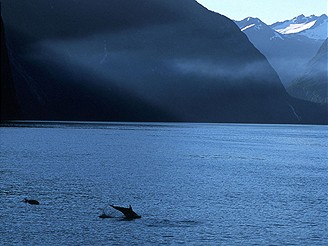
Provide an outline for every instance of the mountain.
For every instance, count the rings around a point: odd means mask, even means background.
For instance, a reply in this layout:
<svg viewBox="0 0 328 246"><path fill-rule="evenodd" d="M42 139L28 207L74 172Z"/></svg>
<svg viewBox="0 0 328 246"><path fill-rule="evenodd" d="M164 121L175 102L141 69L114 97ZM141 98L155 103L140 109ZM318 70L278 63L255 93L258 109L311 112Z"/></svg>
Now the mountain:
<svg viewBox="0 0 328 246"><path fill-rule="evenodd" d="M241 31L246 32L251 36L255 38L259 38L267 40L271 40L278 39L284 40L285 39L284 35L280 35L279 33L275 31L263 22L258 18L256 18L248 17L243 20L239 21L235 21L235 22L241 30ZM259 34L260 32L260 35L256 35Z"/></svg>
<svg viewBox="0 0 328 246"><path fill-rule="evenodd" d="M14 84L8 56L8 52L5 39L4 27L2 17L1 20L1 100L0 104L1 108L0 120L13 119L20 119L20 112L18 100L16 93L16 90Z"/></svg>
<svg viewBox="0 0 328 246"><path fill-rule="evenodd" d="M282 34L275 30L270 26L261 21L260 19L248 17L243 20L235 22L242 31L246 34L249 39L266 57L270 63L277 72L283 83L286 87L300 75L303 71L304 66L315 54L323 42L322 40L311 39L305 36L296 34L292 35Z"/></svg>
<svg viewBox="0 0 328 246"><path fill-rule="evenodd" d="M293 96L299 98L310 101L318 103L328 104L328 70L327 66L328 62L327 56L328 58L328 39L326 39L324 43L319 50L313 59L308 63L304 73L301 77L296 80L287 88L289 93Z"/></svg>
<svg viewBox="0 0 328 246"><path fill-rule="evenodd" d="M248 39L231 20L219 14L209 11L193 0L115 0L81 1L69 0L43 1L45 0L23 1L2 0L2 4L10 64L12 68L14 84L19 98L23 119L129 121L177 121L202 122L304 123L295 111L296 103L292 103L277 74L263 55L250 43ZM309 120L318 124L317 119L313 118Z"/></svg>
<svg viewBox="0 0 328 246"><path fill-rule="evenodd" d="M294 18L293 19L275 23L270 26L271 28L279 33L289 35L296 34L304 36L312 39L321 40L325 40L328 36L328 15L324 14L319 16L312 15L308 17L301 15Z"/></svg>

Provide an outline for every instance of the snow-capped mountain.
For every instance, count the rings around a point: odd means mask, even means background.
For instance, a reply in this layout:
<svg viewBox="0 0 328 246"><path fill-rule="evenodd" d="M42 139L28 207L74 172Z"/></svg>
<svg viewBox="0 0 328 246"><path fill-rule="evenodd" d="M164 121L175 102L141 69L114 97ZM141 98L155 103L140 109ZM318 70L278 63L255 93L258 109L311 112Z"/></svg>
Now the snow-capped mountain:
<svg viewBox="0 0 328 246"><path fill-rule="evenodd" d="M272 29L279 33L288 35L293 34L297 34L305 36L312 39L318 39L325 40L328 36L328 16L325 14L318 16L312 15L307 17L303 15L298 16L290 20L275 23L270 26Z"/></svg>
<svg viewBox="0 0 328 246"><path fill-rule="evenodd" d="M265 35L265 38L272 40L277 38L282 40L284 39L284 35L282 35L274 30L263 22L258 18L257 18L248 17L243 20L239 21L235 21L235 22L241 30L241 31L249 33L253 33L255 34L260 32L262 37L263 39Z"/></svg>
<svg viewBox="0 0 328 246"><path fill-rule="evenodd" d="M255 47L263 53L277 72L285 86L286 86L300 76L298 75L303 73L304 65L314 56L323 42L323 40L312 39L305 36L296 34L292 35L282 34L276 31L270 26L267 25L259 19L257 18L248 17L243 20L235 22L238 26L248 37Z"/></svg>

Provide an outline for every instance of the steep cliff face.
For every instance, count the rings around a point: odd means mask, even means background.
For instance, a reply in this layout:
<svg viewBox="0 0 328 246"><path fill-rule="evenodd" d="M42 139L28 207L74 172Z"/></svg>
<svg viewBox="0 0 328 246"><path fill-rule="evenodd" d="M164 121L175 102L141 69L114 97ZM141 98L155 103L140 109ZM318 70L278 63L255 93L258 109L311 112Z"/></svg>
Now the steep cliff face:
<svg viewBox="0 0 328 246"><path fill-rule="evenodd" d="M328 57L328 40L327 38L313 59L308 63L302 76L295 80L288 89L288 92L293 96L305 100L317 103L328 104L328 61L327 57Z"/></svg>
<svg viewBox="0 0 328 246"><path fill-rule="evenodd" d="M279 78L266 59L249 41L233 22L225 17L207 10L193 0L146 0L110 1L100 0L95 2L66 0L46 1L37 0L30 2L4 0L3 7L5 22L8 27L8 38L13 55L14 75L20 98L23 102L24 118L75 120L199 121L204 122L234 122L297 123L298 119L288 103L289 98Z"/></svg>
<svg viewBox="0 0 328 246"><path fill-rule="evenodd" d="M6 45L3 21L1 16L1 102L0 121L12 119L20 119L20 112L17 99L15 86L14 83L11 71L11 68L8 56L8 53Z"/></svg>

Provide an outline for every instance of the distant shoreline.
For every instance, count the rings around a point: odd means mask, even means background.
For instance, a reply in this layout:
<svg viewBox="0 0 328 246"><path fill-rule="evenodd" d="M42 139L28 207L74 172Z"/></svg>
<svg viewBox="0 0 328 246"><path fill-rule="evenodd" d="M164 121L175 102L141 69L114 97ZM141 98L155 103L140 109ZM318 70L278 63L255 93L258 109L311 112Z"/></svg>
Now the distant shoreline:
<svg viewBox="0 0 328 246"><path fill-rule="evenodd" d="M41 127L39 128L45 127L58 126L58 125L71 127L78 126L85 126L89 125L96 126L134 126L163 127L168 127L180 125L186 125L194 126L198 125L221 126L230 125L241 126L248 126L252 125L257 126L314 126L328 126L328 125L324 124L299 124L277 123L238 123L230 122L232 123L224 122L220 122L216 123L212 122L133 122L99 121L67 121L31 120L10 120L0 122L0 127Z"/></svg>

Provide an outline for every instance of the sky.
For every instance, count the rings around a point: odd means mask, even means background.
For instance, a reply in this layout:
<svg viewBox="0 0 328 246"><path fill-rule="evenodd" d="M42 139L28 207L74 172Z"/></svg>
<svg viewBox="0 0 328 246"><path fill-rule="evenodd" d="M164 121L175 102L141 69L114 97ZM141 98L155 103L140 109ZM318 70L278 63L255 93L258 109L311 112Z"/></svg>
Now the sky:
<svg viewBox="0 0 328 246"><path fill-rule="evenodd" d="M245 0L196 0L210 10L217 12L226 16L231 19L237 20L241 20L247 17L255 17L259 18L267 24L272 24L278 21L282 21L293 18L302 14L306 16L313 15L311 14L318 15L327 14L328 10L328 4L327 0L253 0L249 1Z"/></svg>

